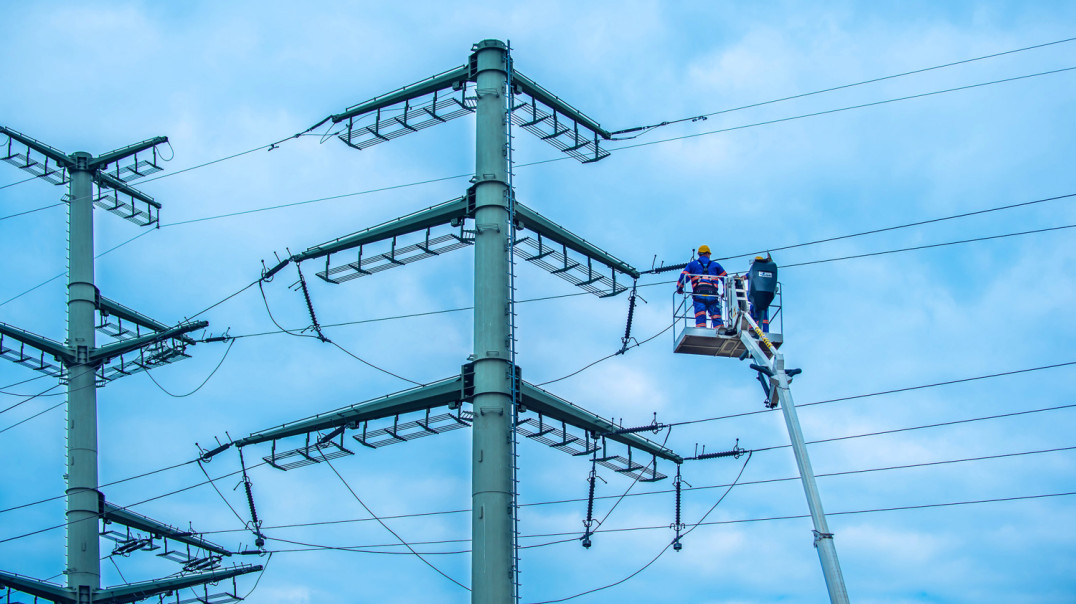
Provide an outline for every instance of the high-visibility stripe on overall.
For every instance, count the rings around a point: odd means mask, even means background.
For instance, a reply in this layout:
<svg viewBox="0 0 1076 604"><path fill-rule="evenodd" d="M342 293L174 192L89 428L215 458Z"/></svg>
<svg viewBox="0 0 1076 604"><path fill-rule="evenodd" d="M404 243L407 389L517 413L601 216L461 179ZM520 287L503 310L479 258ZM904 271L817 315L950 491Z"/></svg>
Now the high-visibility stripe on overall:
<svg viewBox="0 0 1076 604"><path fill-rule="evenodd" d="M709 314L713 327L717 328L723 326L719 293L720 278L728 274L718 262L706 260L700 258L689 263L682 272L678 280L678 289L682 289L687 282L691 282L696 323L696 327L706 327L706 315Z"/></svg>

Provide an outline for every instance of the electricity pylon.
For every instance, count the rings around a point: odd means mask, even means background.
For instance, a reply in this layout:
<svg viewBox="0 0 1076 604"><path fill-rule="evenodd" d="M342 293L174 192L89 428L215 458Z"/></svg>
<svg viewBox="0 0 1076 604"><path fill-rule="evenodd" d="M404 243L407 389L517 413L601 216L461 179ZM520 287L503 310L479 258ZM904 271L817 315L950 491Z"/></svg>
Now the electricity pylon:
<svg viewBox="0 0 1076 604"><path fill-rule="evenodd" d="M157 224L161 205L126 182L159 170L156 147L167 142L167 137L157 137L95 157L85 151L68 154L1 125L0 133L9 138L3 148L3 160L53 184L69 186L69 249L67 342L62 343L0 322L0 355L68 382L67 543L67 588L0 571L0 585L55 602L77 604L134 602L151 596L259 570L258 566L242 566L101 590L99 519L150 533L151 539L125 544L129 551L151 548L153 535L206 550L218 556L231 553L182 531L106 503L98 485L97 388L111 379L185 358L185 346L195 343L184 334L207 327L206 321L185 322L171 328L101 296L94 279L93 207L100 207L142 226ZM111 327L115 342L97 347L95 329ZM4 337L19 343L19 350L4 347ZM135 325L135 332L123 327L122 320ZM27 346L39 354L28 357Z"/></svg>
<svg viewBox="0 0 1076 604"><path fill-rule="evenodd" d="M289 264L324 258L326 267L316 275L330 283L338 283L474 245L474 349L461 375L254 434L206 453L205 460L233 444L240 447L272 441L272 453L264 458L273 468L290 469L352 454L343 437L348 429L361 446L378 447L472 425L472 603L497 604L518 600L517 543L513 444L516 433L644 481L667 478L657 468L658 458L679 465L685 460L673 451L627 430L522 380L520 368L513 363L511 253L602 298L627 291L640 271L518 202L510 186L509 120L582 162L598 161L609 154L599 144L611 135L598 124L514 69L505 43L488 39L475 45L466 65L373 99L325 119L343 126L338 138L358 150L470 113L476 113L476 158L473 184L464 196L295 254L263 273L268 279ZM306 446L277 453L277 440L306 434ZM395 417L390 427L368 430L369 421ZM399 415L425 411L424 418L400 423ZM418 234L416 243L397 246L397 238ZM644 453L652 462L644 465L633 459L633 451ZM627 446L627 457L608 451L611 445ZM368 247L387 242L389 250L370 254ZM447 405L450 412L430 416L431 409ZM332 259L353 251L340 265L332 266ZM362 127L359 120L372 118L374 123ZM525 229L533 235L516 236ZM309 301L304 280L299 281ZM569 426L583 433L570 434Z"/></svg>

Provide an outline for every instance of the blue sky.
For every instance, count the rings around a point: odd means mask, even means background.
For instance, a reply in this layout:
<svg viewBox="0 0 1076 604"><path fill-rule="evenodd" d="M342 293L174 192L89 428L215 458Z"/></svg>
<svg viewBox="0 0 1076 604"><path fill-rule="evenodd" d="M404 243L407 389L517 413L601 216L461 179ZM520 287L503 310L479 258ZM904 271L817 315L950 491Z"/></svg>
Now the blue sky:
<svg viewBox="0 0 1076 604"><path fill-rule="evenodd" d="M1072 37L1076 9L1064 2L761 3L551 2L511 5L241 2L4 3L0 123L64 150L98 153L164 134L176 153L159 180L138 185L163 204L162 227L98 259L95 275L102 294L167 323L191 316L255 280L266 261L461 195L474 163L474 120L468 116L361 152L314 135L172 176L174 172L279 141L353 104L461 64L479 39L510 40L518 69L612 130L694 116ZM594 164L557 160L558 152L525 132L516 133L516 185L519 200L639 268L684 261L704 242L721 257L1074 193L1074 71L824 115L671 140L829 110L1076 66L1076 41L655 129ZM857 602L1071 602L1076 594L1074 499L1074 485L1074 453L1072 434L1071 404L1073 368L1065 367L801 408L807 441L1002 416L809 445L850 595ZM1074 361L1076 256L1071 229L783 269L785 353L789 365L803 368L792 389L799 404ZM276 334L238 338L205 387L185 398L169 397L143 373L118 380L98 392L101 481L109 482L190 460L202 446L408 387L313 339ZM572 601L819 602L826 596L801 487L795 469L789 448L753 454L738 485L685 541L628 582ZM404 552L376 522L267 528L368 516L328 467L279 472L261 467L251 473L272 556L250 603L468 601L468 594ZM690 421L762 410L761 393L745 363L673 354L669 333L547 388L559 396L626 424ZM574 541L523 550L523 602L562 598L621 580L649 562L671 539L672 481L643 485L605 471L598 495L626 496L605 523L599 533L588 551ZM470 432L463 430L344 458L334 465L375 513L392 516L468 509ZM311 294L322 325L471 306L473 253L467 249L334 287L311 278ZM519 363L531 383L557 379L619 349L628 299L576 296L519 304ZM419 383L451 376L471 351L471 314L467 310L330 328L327 335L362 358ZM781 265L1076 224L1072 197L1013 209L774 253ZM582 532L589 464L532 442L522 442L521 498L521 511L524 536ZM0 510L63 494L63 406L0 434ZM1 220L2 302L66 270L66 211L60 206ZM204 485L131 508L235 548L252 539L214 490ZM740 445L759 450L789 442L780 414L771 412L673 427L667 444L682 454ZM467 584L468 548L468 513L387 519L394 531L416 544L443 571ZM0 321L63 340L66 285L59 279L0 306ZM1 569L62 582L64 533L54 530L0 544ZM686 463L685 522L700 518L743 467L743 460ZM276 331L255 287L204 314L212 333L253 334ZM228 345L205 343L191 348L192 359L153 371L157 382L175 395L194 391L221 361ZM204 481L195 465L104 488L109 501L124 506ZM633 332L640 340L661 332L672 320L669 274L644 277ZM277 321L297 330L310 323L291 267L264 289ZM0 514L0 540L63 523L63 499ZM177 565L144 552L101 563L107 585L177 572ZM31 181L0 189L0 217L58 203L63 189ZM531 266L518 267L519 300L575 293L570 285ZM102 252L139 234L137 226L97 211L95 248ZM63 396L43 396L0 414L0 430L61 402ZM190 220L437 179L431 183L212 220ZM0 385L16 384L37 374L7 361L0 366ZM232 476L218 482L223 495L245 517L242 491ZM231 450L205 467L215 477L239 469ZM30 396L53 384L45 378L1 390ZM287 541L388 552L311 551ZM0 188L27 175L4 163ZM914 507L1008 498L1012 501L933 507ZM595 511L604 516L616 499L600 499ZM725 268L743 271L747 258L737 256ZM26 398L3 394L0 410ZM532 546L565 537L526 537ZM251 446L248 461L268 453Z"/></svg>

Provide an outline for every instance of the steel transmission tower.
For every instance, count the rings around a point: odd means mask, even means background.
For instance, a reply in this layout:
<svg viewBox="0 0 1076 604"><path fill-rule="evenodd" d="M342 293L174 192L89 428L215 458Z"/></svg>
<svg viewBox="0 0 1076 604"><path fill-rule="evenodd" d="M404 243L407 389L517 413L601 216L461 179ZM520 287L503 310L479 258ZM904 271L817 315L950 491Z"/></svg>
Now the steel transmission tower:
<svg viewBox="0 0 1076 604"><path fill-rule="evenodd" d="M68 184L69 227L68 308L67 341L62 343L0 322L0 355L67 383L67 587L0 571L0 585L57 603L86 604L93 602L119 604L256 571L261 566L244 566L187 575L181 577L101 589L99 520L120 524L152 535L147 540L117 539L118 547L131 551L156 548L152 536L175 541L210 552L205 561L231 553L198 537L105 502L98 488L97 389L110 380L186 358L185 346L195 343L184 334L207 327L204 321L188 322L169 327L102 296L94 282L93 210L96 205L143 227L157 224L161 206L149 196L130 186L127 182L160 170L156 147L167 142L167 137L157 137L95 157L85 151L68 154L1 125L0 134L6 136L1 159L55 185ZM108 345L97 346L95 333L100 328L116 340ZM218 566L204 563L203 569Z"/></svg>
<svg viewBox="0 0 1076 604"><path fill-rule="evenodd" d="M343 439L347 430L361 446L376 448L471 425L472 429L472 603L499 604L518 600L514 441L516 433L577 456L591 456L594 462L645 482L667 478L657 468L658 458L679 465L684 459L674 452L522 380L520 367L514 365L512 259L517 256L602 298L629 290L639 271L516 201L510 186L509 120L582 162L598 161L609 154L599 144L611 135L598 124L511 67L507 44L493 39L476 43L466 65L373 99L323 120L342 126L338 138L360 150L473 112L476 117L476 157L473 184L464 196L292 255L262 274L267 280L289 264L324 258L324 269L316 274L329 283L339 283L474 245L474 349L459 376L312 417L233 441L238 448L272 441L271 455L263 457L271 466L285 471L354 453ZM277 452L277 440L305 434L306 446ZM393 417L388 427L369 429L370 421ZM400 422L400 414L425 412L418 419ZM385 252L369 252L369 246L389 244ZM417 242L399 246L396 239L410 236ZM626 457L610 450L614 446L627 447ZM430 414L436 407L448 407L448 413ZM224 450L225 446L207 453L207 458ZM640 464L633 451L651 463Z"/></svg>

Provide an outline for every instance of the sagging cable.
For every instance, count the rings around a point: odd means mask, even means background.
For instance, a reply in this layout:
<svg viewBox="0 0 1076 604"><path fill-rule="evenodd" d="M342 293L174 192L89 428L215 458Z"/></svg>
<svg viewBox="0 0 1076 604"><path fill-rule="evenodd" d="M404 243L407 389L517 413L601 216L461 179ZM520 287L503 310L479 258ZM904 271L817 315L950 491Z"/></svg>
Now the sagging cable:
<svg viewBox="0 0 1076 604"><path fill-rule="evenodd" d="M296 266L299 278L300 285L312 322L312 327L316 333L319 340L323 342L328 342L329 340L322 332L321 327L317 319L305 279L301 270L301 263L297 262Z"/></svg>
<svg viewBox="0 0 1076 604"><path fill-rule="evenodd" d="M242 474L242 480L247 498L252 520L251 524L253 533L255 537L255 546L261 549L265 543L265 538L260 530L262 523L258 518L252 492L252 482L249 478L245 465L242 448L237 448L241 464Z"/></svg>

